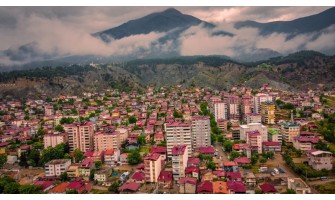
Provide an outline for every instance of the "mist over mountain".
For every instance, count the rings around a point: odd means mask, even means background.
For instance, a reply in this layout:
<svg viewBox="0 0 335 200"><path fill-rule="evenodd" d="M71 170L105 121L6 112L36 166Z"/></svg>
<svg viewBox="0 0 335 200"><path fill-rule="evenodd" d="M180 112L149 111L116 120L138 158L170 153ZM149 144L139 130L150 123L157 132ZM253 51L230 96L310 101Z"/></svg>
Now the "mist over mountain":
<svg viewBox="0 0 335 200"><path fill-rule="evenodd" d="M171 58L179 56L212 55L223 55L239 62L252 62L290 54L298 51L313 50L330 55L335 54L335 8L331 8L320 13L288 21L276 21L265 23L260 23L255 21L227 22L221 22L211 23L193 16L185 14L173 8L169 8L160 12L156 12L134 19L113 27L92 32L83 29L79 29L73 25L51 17L43 18L38 16L28 17L27 25L23 26L23 30L32 25L41 24L36 28L22 32L28 37L30 33L34 33L31 41L25 38L25 43L19 43L21 38L17 37L16 43L0 52L0 69L7 70L17 68L40 66L47 64L55 65L86 64L91 62L100 63L123 62L136 59L165 58Z"/></svg>

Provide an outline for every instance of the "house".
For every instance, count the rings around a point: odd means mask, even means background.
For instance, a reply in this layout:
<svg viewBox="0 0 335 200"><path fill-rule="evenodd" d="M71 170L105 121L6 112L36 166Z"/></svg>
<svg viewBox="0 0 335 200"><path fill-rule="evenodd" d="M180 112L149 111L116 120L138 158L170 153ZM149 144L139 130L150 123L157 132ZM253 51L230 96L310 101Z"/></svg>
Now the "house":
<svg viewBox="0 0 335 200"><path fill-rule="evenodd" d="M242 177L240 172L227 172L226 176L227 180L234 181L242 181Z"/></svg>
<svg viewBox="0 0 335 200"><path fill-rule="evenodd" d="M114 149L109 149L105 151L104 155L104 159L105 165L110 166L115 166L118 162L120 158L120 150L118 149L112 150Z"/></svg>
<svg viewBox="0 0 335 200"><path fill-rule="evenodd" d="M129 180L129 182L134 182L142 184L145 183L145 173L140 171L136 171L131 177Z"/></svg>
<svg viewBox="0 0 335 200"><path fill-rule="evenodd" d="M217 170L212 172L213 174L213 178L215 178L220 179L225 178L226 174L225 171L224 171Z"/></svg>
<svg viewBox="0 0 335 200"><path fill-rule="evenodd" d="M229 172L237 172L238 170L238 166L236 162L232 161L226 161L223 163L224 169L224 171Z"/></svg>
<svg viewBox="0 0 335 200"><path fill-rule="evenodd" d="M190 157L189 159L188 157L187 166L198 166L199 168L200 163L200 159L198 158Z"/></svg>
<svg viewBox="0 0 335 200"><path fill-rule="evenodd" d="M253 187L257 186L256 185L256 179L255 175L251 172L250 172L246 174L245 177L244 176L246 186Z"/></svg>
<svg viewBox="0 0 335 200"><path fill-rule="evenodd" d="M228 191L229 189L229 194L242 194L246 193L246 189L244 185L243 186L243 182L239 181L238 182L234 181L227 181Z"/></svg>
<svg viewBox="0 0 335 200"><path fill-rule="evenodd" d="M212 181L213 179L213 172L210 170L201 170L200 173L201 181Z"/></svg>
<svg viewBox="0 0 335 200"><path fill-rule="evenodd" d="M259 185L259 187L261 190L263 194L274 194L278 193L277 189L271 184L265 183L261 185Z"/></svg>
<svg viewBox="0 0 335 200"><path fill-rule="evenodd" d="M333 161L332 153L328 151L324 151L318 150L316 151L311 152L308 154L309 160L308 164L314 169L317 170L327 169L325 170L331 170L333 167L332 161Z"/></svg>
<svg viewBox="0 0 335 200"><path fill-rule="evenodd" d="M300 178L289 178L287 179L288 183L287 185L288 189L292 189L298 194L307 194L311 193L311 188Z"/></svg>
<svg viewBox="0 0 335 200"><path fill-rule="evenodd" d="M163 189L172 188L172 186L173 172L171 171L161 171L159 176L157 180L158 185L159 189Z"/></svg>
<svg viewBox="0 0 335 200"><path fill-rule="evenodd" d="M77 180L70 182L66 189L67 190L75 190L79 193L77 194L82 194L90 192L92 188L92 184L91 182L78 179L79 180Z"/></svg>
<svg viewBox="0 0 335 200"><path fill-rule="evenodd" d="M87 151L89 152L85 152L84 157L87 158L91 158L94 162L96 161L100 161L104 162L104 152L102 151Z"/></svg>
<svg viewBox="0 0 335 200"><path fill-rule="evenodd" d="M194 150L202 154L207 155L214 156L215 150L216 149L212 146L208 146L204 147L200 147Z"/></svg>
<svg viewBox="0 0 335 200"><path fill-rule="evenodd" d="M193 177L197 179L199 179L199 174L200 170L199 167L195 166L188 166L190 167L186 167L185 170L185 177Z"/></svg>
<svg viewBox="0 0 335 200"><path fill-rule="evenodd" d="M229 192L228 187L226 182L220 181L216 181L214 182L213 183L213 193L216 194L229 194Z"/></svg>
<svg viewBox="0 0 335 200"><path fill-rule="evenodd" d="M46 181L42 180L44 181L37 181L33 184L36 186L41 186L41 190L44 192L45 192L53 188L55 185L54 186L55 181Z"/></svg>
<svg viewBox="0 0 335 200"><path fill-rule="evenodd" d="M294 148L299 149L297 150L308 151L314 148L313 147L313 146L318 143L319 139L315 137L305 136L301 136L301 135L293 138L293 144Z"/></svg>
<svg viewBox="0 0 335 200"><path fill-rule="evenodd" d="M124 153L120 155L120 164L123 165L127 165L128 163L128 159L127 161L128 155L127 153Z"/></svg>
<svg viewBox="0 0 335 200"><path fill-rule="evenodd" d="M49 194L65 194L66 192L66 190L68 186L70 183L68 182L63 182L59 184L50 190L49 189Z"/></svg>
<svg viewBox="0 0 335 200"><path fill-rule="evenodd" d="M200 194L213 194L213 185L211 181L201 181L203 182L199 182L197 186L197 193Z"/></svg>
<svg viewBox="0 0 335 200"><path fill-rule="evenodd" d="M263 152L273 151L274 152L281 152L281 146L280 142L273 142L267 141L269 142L263 142L262 144Z"/></svg>
<svg viewBox="0 0 335 200"><path fill-rule="evenodd" d="M237 166L242 166L248 164L252 163L251 162L249 158L245 157L241 157L237 158L233 161L235 162L239 165Z"/></svg>
<svg viewBox="0 0 335 200"><path fill-rule="evenodd" d="M54 159L56 160L52 160L45 164L45 176L59 176L66 171L71 164L71 160L69 159Z"/></svg>
<svg viewBox="0 0 335 200"><path fill-rule="evenodd" d="M79 164L79 168L78 168L80 176L84 177L84 178L88 179L88 178L90 175L91 170L95 167L94 160L90 158L86 158Z"/></svg>
<svg viewBox="0 0 335 200"><path fill-rule="evenodd" d="M156 143L157 144L158 144L164 141L164 136L165 135L156 133L154 136L154 140Z"/></svg>
<svg viewBox="0 0 335 200"><path fill-rule="evenodd" d="M80 176L79 169L79 165L77 164L73 164L70 166L69 167L66 172L68 177L72 178L74 177L78 177Z"/></svg>
<svg viewBox="0 0 335 200"><path fill-rule="evenodd" d="M136 193L138 190L141 184L140 183L132 182L125 182L121 187L120 185L119 190L121 194L127 194Z"/></svg>
<svg viewBox="0 0 335 200"><path fill-rule="evenodd" d="M179 180L179 190L180 194L194 194L196 193L197 185L197 179L192 177L184 177Z"/></svg>
<svg viewBox="0 0 335 200"><path fill-rule="evenodd" d="M94 174L94 181L100 182L104 182L107 181L108 178L110 174L110 171L108 169L104 170L96 171Z"/></svg>

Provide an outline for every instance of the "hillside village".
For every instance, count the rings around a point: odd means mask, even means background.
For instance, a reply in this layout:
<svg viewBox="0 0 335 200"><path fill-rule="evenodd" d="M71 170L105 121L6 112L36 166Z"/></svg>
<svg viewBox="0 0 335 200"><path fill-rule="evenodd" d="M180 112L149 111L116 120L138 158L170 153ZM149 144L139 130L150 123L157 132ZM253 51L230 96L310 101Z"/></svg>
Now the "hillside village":
<svg viewBox="0 0 335 200"><path fill-rule="evenodd" d="M125 92L114 89L110 89L93 93L84 93L80 96L59 96L54 99L42 94L39 99L27 99L23 101L6 98L0 100L0 193L48 193L53 194L114 193L207 194L262 194L293 193L302 194L335 192L333 158L335 151L335 125L335 93L331 91L324 91L320 85L319 89L304 92L293 92L274 89L267 84L256 90L242 85L232 87L228 92L198 87L194 84L187 88L179 86L141 89Z"/></svg>

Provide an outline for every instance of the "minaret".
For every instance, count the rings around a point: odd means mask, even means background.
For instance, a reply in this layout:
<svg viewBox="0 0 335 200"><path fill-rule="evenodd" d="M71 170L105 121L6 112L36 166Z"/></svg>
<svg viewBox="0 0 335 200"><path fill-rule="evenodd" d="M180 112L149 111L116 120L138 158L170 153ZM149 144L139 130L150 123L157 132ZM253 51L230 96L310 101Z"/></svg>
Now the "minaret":
<svg viewBox="0 0 335 200"><path fill-rule="evenodd" d="M291 110L291 123L294 123L293 110Z"/></svg>

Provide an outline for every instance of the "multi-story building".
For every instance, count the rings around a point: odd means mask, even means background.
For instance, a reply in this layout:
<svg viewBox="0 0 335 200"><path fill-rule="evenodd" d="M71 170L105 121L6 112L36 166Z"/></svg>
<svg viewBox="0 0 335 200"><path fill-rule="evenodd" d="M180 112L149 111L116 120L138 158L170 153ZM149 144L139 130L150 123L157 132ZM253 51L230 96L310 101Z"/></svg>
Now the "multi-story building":
<svg viewBox="0 0 335 200"><path fill-rule="evenodd" d="M241 101L239 97L237 96L231 95L233 96L227 96L226 100L228 109L228 118L231 119L240 119L240 113L241 113L240 109Z"/></svg>
<svg viewBox="0 0 335 200"><path fill-rule="evenodd" d="M253 97L249 96L244 95L243 97L242 95L241 106L241 110L242 118L245 119L247 114L248 114L252 113L252 98Z"/></svg>
<svg viewBox="0 0 335 200"><path fill-rule="evenodd" d="M82 152L91 151L94 149L94 142L93 138L94 132L94 126L93 122L86 122L84 123L65 124L64 126L64 130L68 133L68 137L69 147L71 152L75 150L76 149L80 149Z"/></svg>
<svg viewBox="0 0 335 200"><path fill-rule="evenodd" d="M218 127L221 131L226 132L228 127L228 120L224 119L218 119L217 124Z"/></svg>
<svg viewBox="0 0 335 200"><path fill-rule="evenodd" d="M254 131L258 131L260 133L263 142L268 141L268 132L267 127L263 125L260 123L249 123L251 124L244 125L240 125L240 140L247 140L247 132Z"/></svg>
<svg viewBox="0 0 335 200"><path fill-rule="evenodd" d="M174 180L178 180L183 177L185 177L185 168L187 167L188 155L188 149L186 145L177 145L173 147L172 152L172 166L173 176Z"/></svg>
<svg viewBox="0 0 335 200"><path fill-rule="evenodd" d="M262 102L261 107L261 115L262 123L269 124L275 124L275 104L272 102L266 101L268 102Z"/></svg>
<svg viewBox="0 0 335 200"><path fill-rule="evenodd" d="M249 114L245 114L245 120L247 124L254 123L260 123L262 122L261 117L261 115L260 114L252 113L247 113Z"/></svg>
<svg viewBox="0 0 335 200"><path fill-rule="evenodd" d="M172 157L172 150L174 146L179 145L186 145L188 150L188 156L192 157L191 156L191 146L192 148L191 139L191 123L186 123L174 122L169 124L165 123L166 140L167 146L167 157L170 158Z"/></svg>
<svg viewBox="0 0 335 200"><path fill-rule="evenodd" d="M333 159L332 154L331 152L318 150L319 151L316 151L309 153L309 162L308 162L311 167L316 170L323 170L321 169L331 170L333 167Z"/></svg>
<svg viewBox="0 0 335 200"><path fill-rule="evenodd" d="M253 102L254 103L253 108L254 108L253 112L259 114L261 113L261 106L262 102L267 102L267 101L271 102L273 101L273 97L268 94L260 93L256 94L253 98L254 99Z"/></svg>
<svg viewBox="0 0 335 200"><path fill-rule="evenodd" d="M52 160L45 164L45 176L59 176L67 170L71 164L71 160L69 159L54 159L56 160Z"/></svg>
<svg viewBox="0 0 335 200"><path fill-rule="evenodd" d="M162 169L162 157L160 154L154 153L155 154L148 155L148 156L144 158L144 165L145 181L148 182L154 183L158 181L157 180L159 176Z"/></svg>
<svg viewBox="0 0 335 200"><path fill-rule="evenodd" d="M252 152L258 153L262 153L262 137L258 130L254 130L256 131L250 131L246 132L247 136L247 141L246 139L247 145L248 143L251 148Z"/></svg>
<svg viewBox="0 0 335 200"><path fill-rule="evenodd" d="M269 128L268 131L268 140L272 142L280 142L278 143L282 144L282 137L280 129L276 128Z"/></svg>
<svg viewBox="0 0 335 200"><path fill-rule="evenodd" d="M312 137L313 138L309 137L301 136L297 136L293 138L293 147L299 150L306 151L307 151L311 150L316 143L318 143L319 139L315 137L316 138Z"/></svg>
<svg viewBox="0 0 335 200"><path fill-rule="evenodd" d="M117 164L115 163L118 163L120 158L120 150L118 149L109 149L105 151L104 155L104 159L105 165L109 166L113 166Z"/></svg>
<svg viewBox="0 0 335 200"><path fill-rule="evenodd" d="M118 131L111 131L107 132L98 132L94 134L94 150L97 151L104 151L108 149L119 149L121 145L120 140L120 135Z"/></svg>
<svg viewBox="0 0 335 200"><path fill-rule="evenodd" d="M53 106L45 106L44 108L45 112L45 116L49 116L54 115L54 110Z"/></svg>
<svg viewBox="0 0 335 200"><path fill-rule="evenodd" d="M228 117L228 111L227 104L223 101L216 101L218 102L214 102L212 108L211 112L213 113L216 123L218 120L219 119L227 119Z"/></svg>
<svg viewBox="0 0 335 200"><path fill-rule="evenodd" d="M300 135L300 125L298 124L287 122L281 124L281 132L280 130L282 137L283 141L285 144L289 143L293 143L293 138Z"/></svg>
<svg viewBox="0 0 335 200"><path fill-rule="evenodd" d="M209 146L211 145L210 132L211 134L210 124L210 120L208 116L193 116L192 119L192 128L191 126L192 134L192 149L201 147L205 146Z"/></svg>
<svg viewBox="0 0 335 200"><path fill-rule="evenodd" d="M44 148L50 147L48 146L54 147L59 144L63 143L67 143L68 141L68 137L67 133L63 133L55 132L52 134L46 134L43 136Z"/></svg>

